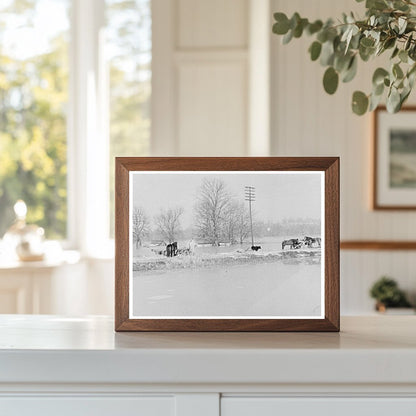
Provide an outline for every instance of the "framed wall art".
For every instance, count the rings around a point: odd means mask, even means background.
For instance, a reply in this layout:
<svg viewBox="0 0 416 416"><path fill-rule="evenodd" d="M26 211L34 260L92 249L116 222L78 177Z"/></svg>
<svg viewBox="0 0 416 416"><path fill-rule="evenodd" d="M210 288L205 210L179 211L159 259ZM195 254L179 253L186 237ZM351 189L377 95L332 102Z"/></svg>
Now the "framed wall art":
<svg viewBox="0 0 416 416"><path fill-rule="evenodd" d="M115 331L339 331L339 159L334 157L312 158L116 158L116 208Z"/></svg>
<svg viewBox="0 0 416 416"><path fill-rule="evenodd" d="M373 202L373 209L398 210L411 210L416 209L416 107L405 107L399 113L393 114L388 113L384 107L380 107L374 113L374 147Z"/></svg>

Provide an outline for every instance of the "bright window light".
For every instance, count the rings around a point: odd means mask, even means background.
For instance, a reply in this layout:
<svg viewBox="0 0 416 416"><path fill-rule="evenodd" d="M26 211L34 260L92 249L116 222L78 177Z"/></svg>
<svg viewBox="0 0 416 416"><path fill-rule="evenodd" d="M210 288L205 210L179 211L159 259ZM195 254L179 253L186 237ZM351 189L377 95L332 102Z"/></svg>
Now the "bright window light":
<svg viewBox="0 0 416 416"><path fill-rule="evenodd" d="M13 207L17 200L24 200L28 208L27 221L36 223L45 229L47 237L63 239L67 236L67 153L66 114L68 98L68 79L69 65L68 61L70 0L34 0L30 1L2 0L0 6L0 239L14 219Z"/></svg>

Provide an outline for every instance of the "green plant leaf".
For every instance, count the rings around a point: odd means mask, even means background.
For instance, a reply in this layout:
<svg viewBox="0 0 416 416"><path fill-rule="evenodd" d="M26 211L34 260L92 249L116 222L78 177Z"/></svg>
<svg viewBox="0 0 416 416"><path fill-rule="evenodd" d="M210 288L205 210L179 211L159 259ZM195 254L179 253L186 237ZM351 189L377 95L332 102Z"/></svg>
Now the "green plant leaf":
<svg viewBox="0 0 416 416"><path fill-rule="evenodd" d="M324 74L323 81L323 85L326 92L331 95L335 93L337 89L339 80L339 76L338 74L333 67L328 67Z"/></svg>
<svg viewBox="0 0 416 416"><path fill-rule="evenodd" d="M382 95L379 95L371 94L369 104L369 109L368 109L370 112L376 109L381 101Z"/></svg>
<svg viewBox="0 0 416 416"><path fill-rule="evenodd" d="M373 95L380 96L383 94L385 87L384 83L381 84L373 86Z"/></svg>
<svg viewBox="0 0 416 416"><path fill-rule="evenodd" d="M282 42L284 45L289 43L292 40L293 36L293 30L289 30L283 37Z"/></svg>
<svg viewBox="0 0 416 416"><path fill-rule="evenodd" d="M375 40L369 37L363 37L360 42L360 45L366 48L370 48L374 47L375 43Z"/></svg>
<svg viewBox="0 0 416 416"><path fill-rule="evenodd" d="M401 98L400 94L397 88L392 87L389 96L388 94L386 105L388 112L392 113L396 113L400 108Z"/></svg>
<svg viewBox="0 0 416 416"><path fill-rule="evenodd" d="M342 80L345 83L350 82L355 76L357 72L357 67L358 67L357 63L357 59L355 55L351 58L348 68L344 74Z"/></svg>
<svg viewBox="0 0 416 416"><path fill-rule="evenodd" d="M278 35L283 35L287 33L290 29L289 20L285 14L283 13L277 12L279 13L274 13L274 18L276 22L273 26L273 33L280 34Z"/></svg>
<svg viewBox="0 0 416 416"><path fill-rule="evenodd" d="M380 84L384 84L384 80L389 74L389 72L383 68L377 68L374 72L372 79L372 83L376 86Z"/></svg>
<svg viewBox="0 0 416 416"><path fill-rule="evenodd" d="M318 59L320 55L322 49L322 45L320 42L316 41L314 41L311 45L309 49L311 60L314 61Z"/></svg>
<svg viewBox="0 0 416 416"><path fill-rule="evenodd" d="M355 91L353 94L352 101L352 109L354 113L358 115L362 115L365 114L368 108L369 104L369 100L367 96L363 92L359 91Z"/></svg>
<svg viewBox="0 0 416 416"><path fill-rule="evenodd" d="M386 49L392 48L396 43L396 38L394 37L390 37L392 38L387 38L383 44L383 48Z"/></svg>
<svg viewBox="0 0 416 416"><path fill-rule="evenodd" d="M336 71L340 73L348 69L351 59L351 52L347 55L339 52L335 54L334 59L334 65L333 65Z"/></svg>
<svg viewBox="0 0 416 416"><path fill-rule="evenodd" d="M404 74L399 64L394 64L392 68L392 74L398 79L402 79L404 75Z"/></svg>
<svg viewBox="0 0 416 416"><path fill-rule="evenodd" d="M328 66L333 64L334 58L334 46L332 41L326 41L322 46L322 48L320 56L320 62L322 66Z"/></svg>
<svg viewBox="0 0 416 416"><path fill-rule="evenodd" d="M403 63L407 63L408 61L408 54L406 50L400 50L399 55L398 53L399 58Z"/></svg>
<svg viewBox="0 0 416 416"><path fill-rule="evenodd" d="M306 32L310 35L314 34L318 32L322 29L323 25L323 22L320 20L316 20L316 21L310 24L309 25L306 29Z"/></svg>
<svg viewBox="0 0 416 416"><path fill-rule="evenodd" d="M398 49L400 48L395 47L391 56L390 59L394 59L398 54L400 50Z"/></svg>
<svg viewBox="0 0 416 416"><path fill-rule="evenodd" d="M366 0L366 8L370 9L383 10L387 8L388 6L385 0Z"/></svg>
<svg viewBox="0 0 416 416"><path fill-rule="evenodd" d="M294 29L293 30L293 36L296 38L302 37L303 31L308 25L309 24L307 19L299 19Z"/></svg>

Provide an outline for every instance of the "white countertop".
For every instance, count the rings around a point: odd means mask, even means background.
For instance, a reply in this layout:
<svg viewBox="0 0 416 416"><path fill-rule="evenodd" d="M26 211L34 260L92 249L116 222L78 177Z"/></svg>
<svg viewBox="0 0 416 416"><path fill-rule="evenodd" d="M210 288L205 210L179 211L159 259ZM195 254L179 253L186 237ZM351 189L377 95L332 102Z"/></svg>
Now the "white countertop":
<svg viewBox="0 0 416 416"><path fill-rule="evenodd" d="M416 384L416 316L391 316L345 317L341 319L341 333L115 333L112 319L104 317L67 318L55 316L36 316L2 315L0 319L0 383L122 383L165 384L254 383L409 383Z"/></svg>

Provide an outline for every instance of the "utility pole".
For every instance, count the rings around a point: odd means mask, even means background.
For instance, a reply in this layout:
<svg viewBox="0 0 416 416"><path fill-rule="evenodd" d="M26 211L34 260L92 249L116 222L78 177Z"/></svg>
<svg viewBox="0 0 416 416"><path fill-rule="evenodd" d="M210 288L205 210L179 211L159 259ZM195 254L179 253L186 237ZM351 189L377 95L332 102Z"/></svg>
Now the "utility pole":
<svg viewBox="0 0 416 416"><path fill-rule="evenodd" d="M252 202L255 201L255 188L251 186L245 186L245 200L249 202L249 212L250 218L251 232L252 248L254 245L253 229L252 214Z"/></svg>

